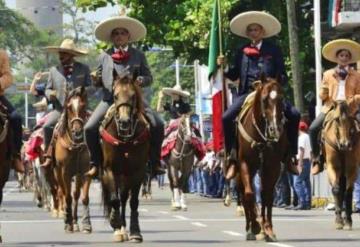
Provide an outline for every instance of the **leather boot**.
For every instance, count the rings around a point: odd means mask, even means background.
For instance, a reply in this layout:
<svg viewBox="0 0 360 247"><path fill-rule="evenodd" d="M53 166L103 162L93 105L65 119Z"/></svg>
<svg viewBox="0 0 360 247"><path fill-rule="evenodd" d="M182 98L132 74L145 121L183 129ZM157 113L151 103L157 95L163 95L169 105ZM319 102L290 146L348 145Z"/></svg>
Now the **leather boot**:
<svg viewBox="0 0 360 247"><path fill-rule="evenodd" d="M152 163L151 172L151 177L154 177L158 175L162 175L166 173L165 170L161 167L159 162L154 162Z"/></svg>
<svg viewBox="0 0 360 247"><path fill-rule="evenodd" d="M25 173L25 170L24 163L22 162L20 154L16 154L13 156L12 165L13 168L16 172L21 173Z"/></svg>
<svg viewBox="0 0 360 247"><path fill-rule="evenodd" d="M90 167L89 171L84 174L86 176L93 177L97 174L97 170L98 170L96 165L92 163L90 166Z"/></svg>
<svg viewBox="0 0 360 247"><path fill-rule="evenodd" d="M321 154L320 156L318 156L313 160L312 165L311 171L312 175L316 175L320 173L324 170L324 158Z"/></svg>
<svg viewBox="0 0 360 247"><path fill-rule="evenodd" d="M49 167L52 163L52 158L54 149L53 142L51 142L45 154L44 155L45 160L44 163L41 164L41 167Z"/></svg>
<svg viewBox="0 0 360 247"><path fill-rule="evenodd" d="M227 170L225 178L228 180L230 180L234 178L237 172L237 159L236 154L237 150L234 148L232 148L230 152L230 154L227 158L226 162Z"/></svg>

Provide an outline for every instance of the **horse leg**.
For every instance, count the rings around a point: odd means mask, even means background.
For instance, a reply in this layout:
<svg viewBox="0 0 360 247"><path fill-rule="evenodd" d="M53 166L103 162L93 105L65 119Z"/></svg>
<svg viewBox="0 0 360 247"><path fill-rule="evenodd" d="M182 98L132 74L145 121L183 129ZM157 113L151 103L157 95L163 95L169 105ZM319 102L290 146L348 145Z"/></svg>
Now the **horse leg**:
<svg viewBox="0 0 360 247"><path fill-rule="evenodd" d="M139 218L138 220L139 214L138 212L139 200L138 198L140 187L139 185L134 187L131 191L130 208L131 208L130 223L130 234L129 238L131 242L136 242L138 243L143 241L143 237L142 237L140 228L139 223Z"/></svg>
<svg viewBox="0 0 360 247"><path fill-rule="evenodd" d="M80 230L78 223L78 202L80 195L81 179L79 176L76 176L75 179L75 189L73 192L72 199L73 197L73 228L74 232L79 232Z"/></svg>
<svg viewBox="0 0 360 247"><path fill-rule="evenodd" d="M169 178L171 182L172 186L173 195L172 210L178 210L181 208L180 197L179 183L178 174L178 170L172 165L170 165L169 168Z"/></svg>
<svg viewBox="0 0 360 247"><path fill-rule="evenodd" d="M89 199L89 191L91 183L92 178L91 177L87 177L82 179L82 202L83 206L82 225L82 232L85 233L91 233L92 231L92 227L90 218Z"/></svg>
<svg viewBox="0 0 360 247"><path fill-rule="evenodd" d="M121 204L120 223L120 230L115 230L114 235L114 240L117 242L121 242L130 240L129 239L128 234L126 230L126 217L125 219L126 213L126 206L129 195L129 190L125 188L124 187L121 191L120 200Z"/></svg>
<svg viewBox="0 0 360 247"><path fill-rule="evenodd" d="M352 230L352 209L353 191L353 187L352 183L349 187L348 185L345 192L345 215L344 230Z"/></svg>
<svg viewBox="0 0 360 247"><path fill-rule="evenodd" d="M65 215L64 219L65 225L65 230L68 234L69 233L73 232L73 223L72 204L71 185L71 176L70 176L67 174L66 173L64 168L63 167L61 179L63 194L64 192L65 204Z"/></svg>
<svg viewBox="0 0 360 247"><path fill-rule="evenodd" d="M241 163L241 171L240 173L241 179L244 189L243 197L244 201L246 220L247 220L246 229L247 233L246 240L256 240L256 236L255 235L259 233L261 229L260 224L256 221L257 216L255 204L255 199L253 190L252 185L252 177L249 171L247 163L243 160Z"/></svg>

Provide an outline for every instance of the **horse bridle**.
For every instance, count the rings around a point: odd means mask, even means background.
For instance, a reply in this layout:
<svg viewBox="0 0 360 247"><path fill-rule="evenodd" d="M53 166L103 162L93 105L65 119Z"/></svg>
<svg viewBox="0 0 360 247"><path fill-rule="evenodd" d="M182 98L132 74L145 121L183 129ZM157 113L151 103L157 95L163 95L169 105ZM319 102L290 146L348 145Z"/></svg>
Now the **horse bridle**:
<svg viewBox="0 0 360 247"><path fill-rule="evenodd" d="M340 138L339 128L339 124L336 124L335 129L335 133L336 139L335 143L330 140L325 136L323 136L323 140L335 150L338 151L343 151L340 146L339 140ZM350 150L353 146L354 144L354 140L352 137L350 140ZM335 117L333 120L328 123L335 122L338 120ZM356 121L356 120L350 117L351 121Z"/></svg>
<svg viewBox="0 0 360 247"><path fill-rule="evenodd" d="M125 102L117 104L115 102L115 106L116 112L117 112L119 108L124 106L130 108L130 126L128 129L124 129L121 125L120 117L115 113L114 117L118 136L121 139L125 141L133 139L139 122L139 118L133 118L136 113L136 111L134 111L134 106L136 103L136 97L132 95L131 102L132 103L126 102ZM124 134L124 133L129 131L130 129L130 134Z"/></svg>
<svg viewBox="0 0 360 247"><path fill-rule="evenodd" d="M181 159L185 157L189 156L193 153L193 149L191 149L186 153L184 153L185 148L186 144L187 144L191 143L191 139L189 140L184 139L180 134L180 131L178 131L176 139L181 141L181 148L180 152L178 151L174 148L172 151L174 158L179 159ZM179 127L180 129L181 127L181 133L184 133L184 131L182 130L186 129L186 125L184 128L182 121Z"/></svg>

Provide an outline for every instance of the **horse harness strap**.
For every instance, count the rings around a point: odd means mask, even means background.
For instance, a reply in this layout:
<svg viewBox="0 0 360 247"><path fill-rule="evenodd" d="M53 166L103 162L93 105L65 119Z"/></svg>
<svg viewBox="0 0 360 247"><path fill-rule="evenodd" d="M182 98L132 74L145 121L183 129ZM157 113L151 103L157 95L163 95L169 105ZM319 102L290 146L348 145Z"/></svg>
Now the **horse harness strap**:
<svg viewBox="0 0 360 247"><path fill-rule="evenodd" d="M62 137L60 137L59 141L62 146L70 151L77 149L80 149L86 146L86 144L85 142L77 143L73 142L68 132L66 132L66 136L67 136L69 141L68 142Z"/></svg>
<svg viewBox="0 0 360 247"><path fill-rule="evenodd" d="M5 139L7 135L8 131L8 126L9 122L8 119L6 119L4 125L3 129L0 134L0 143L2 143Z"/></svg>
<svg viewBox="0 0 360 247"><path fill-rule="evenodd" d="M240 132L240 133L244 138L246 141L250 143L252 148L258 145L259 144L261 143L257 142L247 133L242 124L241 121L238 121L238 128Z"/></svg>
<svg viewBox="0 0 360 247"><path fill-rule="evenodd" d="M333 148L334 150L339 151L339 150L336 144L334 143L330 140L329 139L328 137L324 136L323 137L323 141Z"/></svg>
<svg viewBox="0 0 360 247"><path fill-rule="evenodd" d="M127 141L123 141L115 137L108 132L105 128L101 127L100 128L100 134L104 141L114 146L126 145L133 146L144 143L149 138L150 134L149 130L148 128L144 128L144 130L135 138L131 140Z"/></svg>

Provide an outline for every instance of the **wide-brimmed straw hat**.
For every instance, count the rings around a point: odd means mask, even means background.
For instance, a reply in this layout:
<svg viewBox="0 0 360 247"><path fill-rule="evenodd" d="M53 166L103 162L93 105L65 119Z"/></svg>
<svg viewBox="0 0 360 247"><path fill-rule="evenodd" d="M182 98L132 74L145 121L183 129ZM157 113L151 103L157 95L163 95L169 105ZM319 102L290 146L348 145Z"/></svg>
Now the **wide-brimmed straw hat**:
<svg viewBox="0 0 360 247"><path fill-rule="evenodd" d="M332 62L337 63L337 57L336 55L339 50L348 50L351 54L351 59L348 63L354 63L360 60L360 44L352 40L346 39L338 39L328 42L323 48L322 53L324 57L328 60Z"/></svg>
<svg viewBox="0 0 360 247"><path fill-rule="evenodd" d="M170 88L166 87L162 89L163 93L169 96L178 95L184 97L189 97L190 95L191 94L187 91L183 90L182 89L180 85L175 85L174 87Z"/></svg>
<svg viewBox="0 0 360 247"><path fill-rule="evenodd" d="M48 50L46 51L56 53L60 52L64 52L72 54L75 56L87 55L85 54L89 53L84 49L76 47L76 46L73 40L71 39L64 39L61 44L60 46L48 46L43 49Z"/></svg>
<svg viewBox="0 0 360 247"><path fill-rule="evenodd" d="M230 30L235 34L239 36L248 38L247 32L247 27L252 24L257 24L262 26L265 32L264 38L268 38L277 34L281 31L281 25L277 18L270 14L263 11L249 11L240 14L236 16L231 20L230 25Z"/></svg>
<svg viewBox="0 0 360 247"><path fill-rule="evenodd" d="M96 26L95 31L95 35L97 39L106 42L111 42L111 34L114 29L118 28L122 28L126 29L130 33L129 42L134 42L139 40L145 37L147 32L146 28L143 23L134 18L126 16L126 12L122 11L119 16L111 17L101 22Z"/></svg>

